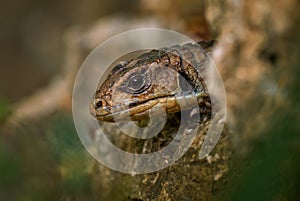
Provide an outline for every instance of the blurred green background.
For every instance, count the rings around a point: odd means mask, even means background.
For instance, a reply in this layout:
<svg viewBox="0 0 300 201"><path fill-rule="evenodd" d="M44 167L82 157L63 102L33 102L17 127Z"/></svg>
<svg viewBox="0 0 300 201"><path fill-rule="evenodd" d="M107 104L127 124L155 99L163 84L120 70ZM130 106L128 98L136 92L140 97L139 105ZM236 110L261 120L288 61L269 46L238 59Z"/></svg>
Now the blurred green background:
<svg viewBox="0 0 300 201"><path fill-rule="evenodd" d="M37 90L41 89L47 85L55 75L61 71L65 54L64 33L72 26L87 27L99 18L115 14L133 13L138 6L138 2L131 0L127 1L107 0L95 1L97 0L77 1L64 0L60 1L13 0L0 2L0 53L1 57L0 80L0 127L9 115L18 101L29 96ZM46 200L97 200L97 195L93 195L89 169L92 164L92 160L83 147L76 133L70 112L58 112L49 117L30 122L21 122L18 127L12 130L0 129L0 201L16 200L21 201Z"/></svg>

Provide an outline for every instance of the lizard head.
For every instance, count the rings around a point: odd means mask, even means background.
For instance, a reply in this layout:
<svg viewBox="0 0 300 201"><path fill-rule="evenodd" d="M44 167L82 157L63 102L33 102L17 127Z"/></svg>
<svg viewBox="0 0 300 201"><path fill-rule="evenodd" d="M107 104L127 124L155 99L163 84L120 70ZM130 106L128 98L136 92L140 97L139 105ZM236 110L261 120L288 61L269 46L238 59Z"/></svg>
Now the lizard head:
<svg viewBox="0 0 300 201"><path fill-rule="evenodd" d="M125 120L129 118L135 121L143 120L149 116L149 112L158 106L164 110L167 114L172 113L180 112L180 105L178 100L184 98L186 105L189 105L189 97L192 95L206 94L201 90L197 90L197 84L192 80L198 72L191 70L193 66L183 68L189 65L181 60L180 56L159 50L153 50L142 55L136 59L129 61L123 61L113 67L105 81L100 84L92 98L90 104L90 113L99 121L113 122L116 120Z"/></svg>

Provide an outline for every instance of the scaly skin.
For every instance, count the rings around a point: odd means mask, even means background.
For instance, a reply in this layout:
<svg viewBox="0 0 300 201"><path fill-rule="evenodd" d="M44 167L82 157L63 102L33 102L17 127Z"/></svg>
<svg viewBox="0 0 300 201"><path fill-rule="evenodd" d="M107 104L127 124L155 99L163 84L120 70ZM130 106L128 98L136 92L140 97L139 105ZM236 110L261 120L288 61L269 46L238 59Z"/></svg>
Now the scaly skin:
<svg viewBox="0 0 300 201"><path fill-rule="evenodd" d="M168 114L180 112L180 110L191 110L192 100L196 97L198 102L200 115L210 118L210 101L208 91L203 78L202 74L208 54L213 45L214 41L206 42L203 41L198 43L199 45L189 43L182 46L177 45L172 47L155 50L143 54L136 59L121 62L113 68L107 78L102 84L98 86L90 104L90 113L100 122L113 122L116 120L130 120L138 121L146 119L149 115L149 111L159 106ZM180 108L179 104L180 100L185 103Z"/></svg>
<svg viewBox="0 0 300 201"><path fill-rule="evenodd" d="M207 55L205 51L209 54L214 42L199 42L203 49L196 45L188 44L181 46L175 46L151 51L133 60L121 62L113 68L105 81L99 85L91 101L90 107L91 113L99 122L103 131L114 145L124 151L137 154L150 154L161 150L170 144L173 140L177 140L178 127L182 124L181 113L192 115L194 110L191 108L183 112L178 112L178 100L188 100L191 95L197 98L200 111L200 120L197 134L187 152L175 163L164 169L153 173L137 175L133 177L129 175L116 173L100 166L100 171L96 172L101 176L96 181L108 181L102 178L108 178L109 182L103 182L99 190L105 189L108 185L114 187L108 194L108 200L116 194L116 188L119 194L122 190L125 199L158 201L159 200L212 200L215 194L224 183L229 161L229 144L227 135L223 135L211 154L206 160L200 160L198 156L210 125L211 113L210 98L203 77L205 77L203 70L206 66ZM122 111L127 111L140 127L148 126L148 112L157 106L163 108L168 115L163 129L154 137L147 139L138 138L130 137L120 129L117 124L108 122L113 122L115 117L119 120L128 120ZM143 74L144 85L139 87L135 90L130 89L129 83L137 74ZM145 166L151 162L144 161ZM141 77L135 77L138 82ZM182 79L187 80L186 84Z"/></svg>

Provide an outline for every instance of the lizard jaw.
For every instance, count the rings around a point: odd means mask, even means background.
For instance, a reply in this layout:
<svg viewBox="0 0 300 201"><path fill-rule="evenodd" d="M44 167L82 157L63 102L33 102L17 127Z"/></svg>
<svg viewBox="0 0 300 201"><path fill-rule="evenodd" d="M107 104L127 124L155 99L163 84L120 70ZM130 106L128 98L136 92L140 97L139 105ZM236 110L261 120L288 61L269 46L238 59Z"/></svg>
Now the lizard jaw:
<svg viewBox="0 0 300 201"><path fill-rule="evenodd" d="M178 112L182 110L194 109L195 105L195 98L199 99L200 97L207 96L207 94L202 93L193 95L185 96L174 96L176 95L159 97L157 98L148 100L138 104L129 104L121 109L121 107L110 108L106 106L96 110L95 108L90 108L91 114L99 121L107 122L126 121L137 121L145 119L145 117L149 117L150 112L159 115L159 113L153 112L158 108L163 109L166 113L170 114Z"/></svg>

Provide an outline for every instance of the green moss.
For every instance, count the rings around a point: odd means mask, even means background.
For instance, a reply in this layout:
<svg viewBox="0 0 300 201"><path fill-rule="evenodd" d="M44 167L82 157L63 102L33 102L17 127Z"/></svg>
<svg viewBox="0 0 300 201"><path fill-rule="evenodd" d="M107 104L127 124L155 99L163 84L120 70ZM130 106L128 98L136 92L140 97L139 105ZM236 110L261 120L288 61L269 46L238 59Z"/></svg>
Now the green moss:
<svg viewBox="0 0 300 201"><path fill-rule="evenodd" d="M17 158L15 154L4 144L0 142L0 186L3 188L7 188L12 186L16 183L18 182L21 173L20 166L20 162ZM3 140L1 139L0 139L1 142Z"/></svg>
<svg viewBox="0 0 300 201"><path fill-rule="evenodd" d="M11 111L10 110L10 106L9 101L5 99L0 97L0 123L3 123L9 115Z"/></svg>

